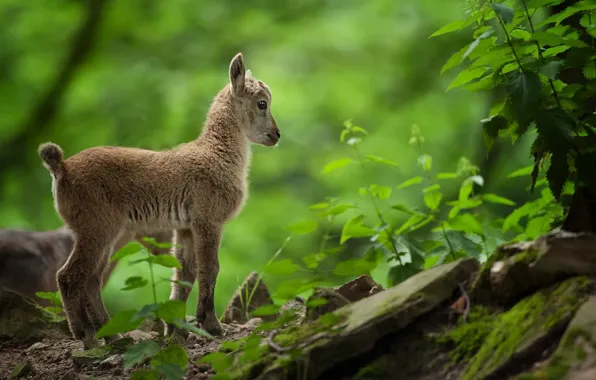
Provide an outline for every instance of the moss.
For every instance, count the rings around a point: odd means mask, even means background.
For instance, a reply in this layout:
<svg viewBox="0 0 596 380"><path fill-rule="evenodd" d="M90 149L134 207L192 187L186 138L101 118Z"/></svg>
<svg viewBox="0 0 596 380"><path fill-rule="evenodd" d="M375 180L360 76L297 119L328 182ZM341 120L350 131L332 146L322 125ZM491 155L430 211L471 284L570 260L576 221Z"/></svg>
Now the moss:
<svg viewBox="0 0 596 380"><path fill-rule="evenodd" d="M463 322L460 317L459 325L436 339L438 343L445 344L449 344L454 346L450 353L451 359L455 362L459 362L470 358L475 355L493 329L494 322L497 316L484 307L478 306L471 309L466 322Z"/></svg>
<svg viewBox="0 0 596 380"><path fill-rule="evenodd" d="M530 343L554 326L571 313L576 312L584 298L582 292L587 284L587 279L579 277L569 279L552 287L538 292L521 300L512 308L498 317L493 324L493 328L480 349L471 360L463 375L461 380L468 380L482 378L503 364L517 351L525 345Z"/></svg>
<svg viewBox="0 0 596 380"><path fill-rule="evenodd" d="M387 356L384 356L375 360L366 366L360 369L356 375L354 376L354 380L359 380L378 379L385 378L387 374L388 359Z"/></svg>

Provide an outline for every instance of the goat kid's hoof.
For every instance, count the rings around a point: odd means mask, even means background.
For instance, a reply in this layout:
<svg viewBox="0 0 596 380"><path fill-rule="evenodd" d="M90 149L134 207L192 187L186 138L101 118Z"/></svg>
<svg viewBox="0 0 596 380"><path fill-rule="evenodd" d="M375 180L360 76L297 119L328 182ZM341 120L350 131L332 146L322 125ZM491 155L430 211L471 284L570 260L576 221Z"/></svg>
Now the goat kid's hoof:
<svg viewBox="0 0 596 380"><path fill-rule="evenodd" d="M201 324L202 329L208 332L210 335L215 336L222 336L224 331L223 327L215 315L211 317L207 317Z"/></svg>

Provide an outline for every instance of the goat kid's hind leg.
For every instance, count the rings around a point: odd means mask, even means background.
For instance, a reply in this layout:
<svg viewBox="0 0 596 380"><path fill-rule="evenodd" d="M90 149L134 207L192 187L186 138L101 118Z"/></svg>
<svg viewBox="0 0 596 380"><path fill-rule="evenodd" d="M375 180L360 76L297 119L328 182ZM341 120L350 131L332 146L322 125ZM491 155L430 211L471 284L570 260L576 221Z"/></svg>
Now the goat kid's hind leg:
<svg viewBox="0 0 596 380"><path fill-rule="evenodd" d="M113 250L112 248L102 250L103 254L98 256L95 270L89 280L85 290L85 306L94 330L96 332L109 321L109 315L103 302L101 293L103 288L104 274L107 272L105 268L109 265L108 260ZM122 334L115 334L117 335L103 337L107 344L108 343L116 340L122 338Z"/></svg>
<svg viewBox="0 0 596 380"><path fill-rule="evenodd" d="M177 245L173 248L173 253L182 266L182 269L174 269L173 281L182 281L194 284L196 277L196 267L197 269L196 257L193 251L193 236L190 230L185 229L181 229L174 232L173 244ZM173 282L170 296L170 300L180 300L186 304L191 290L189 287L182 286L178 283ZM166 335L172 335L174 332L184 337L188 335L186 331L177 328L171 324L166 324Z"/></svg>
<svg viewBox="0 0 596 380"><path fill-rule="evenodd" d="M201 324L203 329L213 335L223 335L223 329L216 315L214 305L214 292L219 269L218 253L223 226L207 222L197 224L193 230L195 234L195 252L198 256L198 269L199 295L196 316L197 322Z"/></svg>
<svg viewBox="0 0 596 380"><path fill-rule="evenodd" d="M99 343L94 337L94 333L91 320L88 315L85 304L85 289L90 275L93 258L88 256L93 253L93 247L84 241L76 240L70 256L61 269L57 271L56 278L64 309L70 329L75 339L83 341L84 348L88 349L99 345Z"/></svg>

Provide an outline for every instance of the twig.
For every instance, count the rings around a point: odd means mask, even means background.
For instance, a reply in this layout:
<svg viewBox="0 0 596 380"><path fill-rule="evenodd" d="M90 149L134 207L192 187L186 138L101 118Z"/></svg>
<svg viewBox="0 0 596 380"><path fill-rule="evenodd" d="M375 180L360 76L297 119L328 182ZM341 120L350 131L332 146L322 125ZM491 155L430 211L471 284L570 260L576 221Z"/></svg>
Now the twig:
<svg viewBox="0 0 596 380"><path fill-rule="evenodd" d="M466 323L468 315L469 315L471 306L470 303L470 299L465 289L461 283L458 283L458 286L464 298L465 302L464 313L463 311L462 319L463 323Z"/></svg>

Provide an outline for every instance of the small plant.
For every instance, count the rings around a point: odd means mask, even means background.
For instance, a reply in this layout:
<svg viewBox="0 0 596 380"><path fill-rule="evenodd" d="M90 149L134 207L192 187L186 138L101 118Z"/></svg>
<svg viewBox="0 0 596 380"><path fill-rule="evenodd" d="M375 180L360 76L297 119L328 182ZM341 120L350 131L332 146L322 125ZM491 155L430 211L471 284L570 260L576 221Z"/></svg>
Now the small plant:
<svg viewBox="0 0 596 380"><path fill-rule="evenodd" d="M173 281L167 278L156 281L154 274L154 265L159 265L169 268L181 268L181 265L173 255L153 255L136 242L129 244L114 254L110 261L117 261L142 251L146 257L128 262L130 266L144 262L148 264L150 277L146 279L140 276L133 276L126 279L125 286L120 290L127 291L144 287L148 285L152 286L153 303L146 305L139 310L134 309L124 310L112 316L109 321L97 333L97 338L128 332L139 327L145 319L162 320L178 327L204 336L211 337L207 332L186 322L185 315L186 306L182 301L172 300L157 302L156 287L160 282ZM123 357L125 368L131 368L144 363L149 360L149 369L138 369L132 373L131 379L158 379L163 377L168 380L183 379L185 371L188 365L188 354L183 347L173 342L166 344L161 334L158 342L148 340L142 341L128 348ZM145 241L159 248L171 247L171 243L158 243L153 239L144 238ZM191 283L179 283L183 286L192 287Z"/></svg>
<svg viewBox="0 0 596 380"><path fill-rule="evenodd" d="M593 171L596 162L594 118L593 108L588 101L594 98L594 85L596 81L595 11L596 3L590 0L579 1L548 17L541 17L550 7L562 3L557 0L509 0L500 2L492 1L469 1L465 19L452 22L433 33L431 38L472 27L473 40L450 57L441 70L441 74L461 65L466 65L446 89L450 90L459 87L472 91L492 91L496 99L487 118L482 121L485 144L490 151L497 137L509 135L513 143L531 130L537 131L530 150L534 163L531 173L530 191L534 189L540 172L548 161L546 179L554 199L558 201L568 180L596 189ZM580 80L562 79L561 73L567 71L579 72ZM572 17L579 18L579 25L575 27L566 23Z"/></svg>
<svg viewBox="0 0 596 380"><path fill-rule="evenodd" d="M36 292L35 294L38 298L49 300L52 306L48 306L44 307L44 309L55 314L59 315L63 313L63 308L60 293L58 292Z"/></svg>

